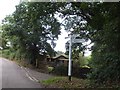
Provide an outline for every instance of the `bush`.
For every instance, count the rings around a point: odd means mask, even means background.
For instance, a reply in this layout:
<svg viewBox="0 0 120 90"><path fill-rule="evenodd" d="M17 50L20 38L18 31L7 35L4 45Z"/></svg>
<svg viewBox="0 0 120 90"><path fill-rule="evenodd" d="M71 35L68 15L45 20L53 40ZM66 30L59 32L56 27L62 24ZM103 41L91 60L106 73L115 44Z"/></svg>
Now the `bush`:
<svg viewBox="0 0 120 90"><path fill-rule="evenodd" d="M12 61L15 57L15 54L16 53L12 52L10 54L10 58Z"/></svg>
<svg viewBox="0 0 120 90"><path fill-rule="evenodd" d="M53 70L52 73L57 75L66 76L67 74L67 66L61 65L60 66L56 66Z"/></svg>
<svg viewBox="0 0 120 90"><path fill-rule="evenodd" d="M6 50L2 50L2 57L9 58L10 53L8 49L4 49Z"/></svg>
<svg viewBox="0 0 120 90"><path fill-rule="evenodd" d="M90 71L91 69L87 67L73 67L72 70L72 76L79 78L84 78L82 79L87 78L87 74L91 72Z"/></svg>
<svg viewBox="0 0 120 90"><path fill-rule="evenodd" d="M53 71L54 67L47 66L48 72L51 73Z"/></svg>
<svg viewBox="0 0 120 90"><path fill-rule="evenodd" d="M87 78L87 74L90 72L91 68L85 67L72 67L72 76L79 78ZM67 76L68 72L68 67L63 65L61 65L56 67L55 67L52 72L54 74L63 76Z"/></svg>

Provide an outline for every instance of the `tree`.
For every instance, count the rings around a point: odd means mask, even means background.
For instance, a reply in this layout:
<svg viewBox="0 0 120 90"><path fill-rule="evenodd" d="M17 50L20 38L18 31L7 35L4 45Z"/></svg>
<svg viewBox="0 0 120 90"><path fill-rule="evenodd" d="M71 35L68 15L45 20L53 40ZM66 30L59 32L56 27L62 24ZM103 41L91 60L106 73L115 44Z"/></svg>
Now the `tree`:
<svg viewBox="0 0 120 90"><path fill-rule="evenodd" d="M91 78L93 78L97 80L97 82L110 82L110 83L114 82L118 82L120 78L120 74L119 69L120 69L119 65L120 61L119 53L120 55L119 41L118 41L120 38L120 33L119 26L120 22L119 13L119 3L102 3L98 5L95 5L95 8L93 9L98 9L96 11L94 10L95 16L94 14L93 21L91 23L91 27L92 25L93 29L97 30L95 34L93 36L95 45L93 47L93 53L92 57L93 57L92 63L93 68L93 72L91 76ZM101 10L97 11L99 9Z"/></svg>
<svg viewBox="0 0 120 90"><path fill-rule="evenodd" d="M95 43L94 44L92 48L91 47L92 53L91 67L93 68L93 71L91 75L91 79L93 79L98 82L101 83L106 82L104 83L111 82L119 82L120 78L120 71L119 73L120 66L119 68L120 60L120 55L119 57L120 51L119 45L120 33L120 16L119 12L120 14L119 8L120 10L120 4L118 3L102 3L98 2L94 3L75 3L73 2L68 5L70 6L68 10L63 12L64 16L68 17L66 20L66 25L69 24L70 25L70 28L73 28L74 29L70 32L73 33L79 33L81 37L87 40L91 40L91 43ZM83 22L79 19L80 20L76 22L76 19L74 19L79 17L81 17L84 23L82 25L81 22ZM68 28L69 26L66 26Z"/></svg>
<svg viewBox="0 0 120 90"><path fill-rule="evenodd" d="M39 55L45 55L47 54L52 55L54 54L54 50L53 49L55 45L54 41L58 39L58 35L60 34L60 24L55 17L55 15L56 11L60 8L58 6L61 4L57 3L48 3L50 2L43 3L35 2L33 3L21 3L20 5L16 6L16 10L13 14L12 16L6 17L3 23L3 32L9 37L7 38L11 43L12 48L13 46L14 51L18 51L20 54L20 58L25 58L30 59L30 63L34 65L35 65L36 61L37 60ZM52 43L47 43L50 42Z"/></svg>

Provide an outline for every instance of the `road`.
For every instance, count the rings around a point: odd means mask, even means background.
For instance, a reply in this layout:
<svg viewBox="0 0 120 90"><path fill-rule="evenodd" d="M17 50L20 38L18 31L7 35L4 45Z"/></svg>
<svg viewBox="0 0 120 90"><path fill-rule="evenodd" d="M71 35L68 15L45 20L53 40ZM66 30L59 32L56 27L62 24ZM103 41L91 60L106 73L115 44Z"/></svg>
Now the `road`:
<svg viewBox="0 0 120 90"><path fill-rule="evenodd" d="M0 58L0 63L3 63L1 64L0 65L0 69L2 66L2 88L41 88L43 87L39 84L41 83L38 83L34 81L30 80L31 79L27 77L29 77L26 71L21 68L14 62L10 61L6 59Z"/></svg>
<svg viewBox="0 0 120 90"><path fill-rule="evenodd" d="M0 59L0 90L2 89L2 61Z"/></svg>

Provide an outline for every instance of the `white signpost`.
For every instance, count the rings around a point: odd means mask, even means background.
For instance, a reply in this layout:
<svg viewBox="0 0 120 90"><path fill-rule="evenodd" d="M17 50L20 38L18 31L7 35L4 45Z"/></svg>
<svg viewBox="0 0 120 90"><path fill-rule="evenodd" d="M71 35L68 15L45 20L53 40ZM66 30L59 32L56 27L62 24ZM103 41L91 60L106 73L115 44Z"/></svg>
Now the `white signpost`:
<svg viewBox="0 0 120 90"><path fill-rule="evenodd" d="M72 43L78 43L85 42L85 40L83 39L76 39L76 37L79 37L79 34L75 34L73 35L69 35L70 40L69 41L69 58L68 69L68 73L69 81L71 81L71 69L72 63L71 56L71 52L72 48L70 47L72 47Z"/></svg>

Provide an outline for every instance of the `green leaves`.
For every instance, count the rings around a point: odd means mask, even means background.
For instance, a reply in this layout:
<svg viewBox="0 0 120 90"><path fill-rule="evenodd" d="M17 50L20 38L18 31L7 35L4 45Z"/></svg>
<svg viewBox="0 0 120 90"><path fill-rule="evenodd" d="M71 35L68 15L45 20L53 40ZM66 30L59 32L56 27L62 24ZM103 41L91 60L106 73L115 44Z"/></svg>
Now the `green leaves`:
<svg viewBox="0 0 120 90"><path fill-rule="evenodd" d="M26 58L31 59L32 59L31 62L34 63L35 63L35 61L39 56L41 54L48 54L53 55L54 53L54 51L52 47L56 45L55 44L54 41L58 39L58 35L60 34L60 24L56 18L55 17L55 12L60 8L56 5L60 5L57 3L48 3L50 2L42 3L38 2L30 3L25 2L23 3L22 3L17 6L16 5L16 10L13 14L12 16L6 17L3 23L3 30L5 34L6 32L6 36L8 36L11 38L7 38L11 43L11 44L14 48L11 49L14 49L16 52L15 47L22 55L20 56L24 56L24 54L29 54L27 55L30 56ZM48 41L50 42L52 43L48 43Z"/></svg>
<svg viewBox="0 0 120 90"><path fill-rule="evenodd" d="M80 34L81 38L83 38L87 40L91 40L91 43L94 43L93 47L91 48L92 50L92 55L91 66L93 69L92 76L91 74L91 79L93 79L99 82L111 82L118 81L120 76L120 71L118 70L120 67L118 64L120 64L120 56L119 58L120 50L119 46L120 34L120 13L119 15L120 4L118 3L101 3L97 2L95 3L69 3L70 7L68 10L72 11L66 14L65 12L65 14L67 18L65 23L67 28L72 28L74 29L70 32L73 34L75 33ZM74 45L74 49L76 49L76 46L83 47L81 50L85 50L86 48L86 46L76 44L78 45ZM79 16L81 19L78 18ZM76 20L78 19L78 21ZM68 23L68 27L67 25ZM75 55L77 55L76 53Z"/></svg>
<svg viewBox="0 0 120 90"><path fill-rule="evenodd" d="M101 82L106 82L108 81L113 82L118 80L120 75L118 68L120 68L118 64L120 61L119 55L120 51L118 47L119 44L118 44L120 37L119 30L118 25L119 27L119 17L116 17L117 13L118 15L118 10L119 4L117 3L109 3L111 4L105 3L100 4L102 5L96 5L96 8L99 8L99 12L94 10L95 16L93 16L93 20L91 26L93 26L94 29L96 29L96 33L94 35L95 45L93 47L93 58L92 63L93 69L93 73L91 77L92 79L96 79L96 81ZM114 9L114 13L113 11Z"/></svg>

